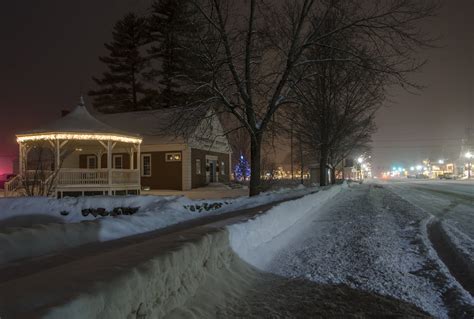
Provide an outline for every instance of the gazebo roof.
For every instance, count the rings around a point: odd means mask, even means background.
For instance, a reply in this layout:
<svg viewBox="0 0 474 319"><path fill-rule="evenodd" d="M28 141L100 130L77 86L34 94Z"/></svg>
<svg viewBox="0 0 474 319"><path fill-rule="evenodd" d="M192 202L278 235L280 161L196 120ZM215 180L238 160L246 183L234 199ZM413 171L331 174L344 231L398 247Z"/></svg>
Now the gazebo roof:
<svg viewBox="0 0 474 319"><path fill-rule="evenodd" d="M24 132L17 134L17 139L19 142L37 140L70 139L85 140L108 140L133 143L141 143L141 138L139 135L117 129L110 126L100 121L91 115L83 104L76 106L76 108L65 116L42 127L37 129Z"/></svg>

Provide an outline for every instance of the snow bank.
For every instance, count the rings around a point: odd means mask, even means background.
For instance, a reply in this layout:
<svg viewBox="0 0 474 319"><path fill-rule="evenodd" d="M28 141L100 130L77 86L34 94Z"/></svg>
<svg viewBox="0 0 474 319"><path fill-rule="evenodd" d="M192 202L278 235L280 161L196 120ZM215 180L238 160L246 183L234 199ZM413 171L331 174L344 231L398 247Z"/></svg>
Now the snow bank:
<svg viewBox="0 0 474 319"><path fill-rule="evenodd" d="M274 239L300 221L309 214L313 213L347 186L347 183L340 186L335 186L312 195L308 195L300 199L283 203L273 208L266 213L246 222L232 225L228 227L230 235L230 241L232 249L244 260L260 269L264 269L266 264L270 261L280 247L280 245L267 245ZM266 249L258 249L264 245Z"/></svg>
<svg viewBox="0 0 474 319"><path fill-rule="evenodd" d="M238 260L230 248L227 230L219 230L180 245L178 249L174 248L149 260L145 263L129 268L114 279L99 283L91 290L49 310L45 317L53 319L73 318L99 318L103 319L130 318L161 318L165 317L198 318L207 318L215 315L214 302L220 301L224 304L226 298L239 294L243 287L251 282L253 270ZM199 302L200 313L190 313L185 305L189 302ZM200 296L200 300L192 300L196 295Z"/></svg>
<svg viewBox="0 0 474 319"><path fill-rule="evenodd" d="M263 193L259 196L220 200L226 204L221 207L210 212L201 212L193 211L185 207L200 205L205 203L220 202L215 200L206 201L202 200L193 201L185 197L171 196L158 196L88 197L56 199L42 197L32 198L12 198L0 199L0 224L7 224L15 219L37 217L45 219L45 225L39 220L38 224L30 227L0 229L0 264L22 258L37 256L97 241L106 241L155 230L188 220L208 215L225 213L239 209L250 208L278 200L304 195L314 191L314 188L300 188L296 189L283 189L273 192ZM111 210L116 207L140 207L139 211L133 215L110 216L96 218L90 215L85 217L80 213L82 209L99 207ZM62 216L60 211L68 211L70 215ZM47 218L55 218L52 222Z"/></svg>
<svg viewBox="0 0 474 319"><path fill-rule="evenodd" d="M338 193L344 187L338 186L293 201L280 204L257 218L240 224L229 226L225 229L214 230L210 229L195 230L191 232L196 238L190 241L187 232L179 234L181 244L155 256L145 263L128 268L116 278L98 283L92 290L49 310L45 317L53 319L60 318L159 318L167 317L178 318L208 318L216 315L215 304L226 305L231 298L240 299L252 288L252 284L260 273L243 261L259 261L253 253L259 247L290 227L306 215L312 212ZM199 231L206 233L199 236ZM141 253L139 247L137 253Z"/></svg>

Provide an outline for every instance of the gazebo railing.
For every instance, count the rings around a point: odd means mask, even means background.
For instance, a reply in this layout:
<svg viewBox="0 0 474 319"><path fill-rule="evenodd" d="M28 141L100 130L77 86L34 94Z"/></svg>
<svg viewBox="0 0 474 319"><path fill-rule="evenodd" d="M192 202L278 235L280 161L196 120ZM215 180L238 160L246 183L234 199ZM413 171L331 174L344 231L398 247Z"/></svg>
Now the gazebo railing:
<svg viewBox="0 0 474 319"><path fill-rule="evenodd" d="M138 183L140 178L139 171L140 170L134 169L115 169L113 170L112 171L112 184L136 184Z"/></svg>
<svg viewBox="0 0 474 319"><path fill-rule="evenodd" d="M6 197L15 195L15 191L16 193L22 186L22 180L21 176L18 175L5 182L4 187L5 198Z"/></svg>
<svg viewBox="0 0 474 319"><path fill-rule="evenodd" d="M59 171L57 178L57 186L79 186L84 185L95 186L122 185L139 184L139 171L130 169L111 169L111 183L109 183L109 169L66 169L64 168Z"/></svg>
<svg viewBox="0 0 474 319"><path fill-rule="evenodd" d="M65 186L66 185L76 186L83 185L108 185L108 169L61 169L58 174L57 179L57 185Z"/></svg>

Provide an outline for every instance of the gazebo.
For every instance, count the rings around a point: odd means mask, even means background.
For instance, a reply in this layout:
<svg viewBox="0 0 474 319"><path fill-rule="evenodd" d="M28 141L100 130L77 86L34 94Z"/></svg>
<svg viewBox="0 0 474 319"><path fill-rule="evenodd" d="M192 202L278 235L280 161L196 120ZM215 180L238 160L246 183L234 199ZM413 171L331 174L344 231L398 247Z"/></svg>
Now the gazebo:
<svg viewBox="0 0 474 319"><path fill-rule="evenodd" d="M13 180L8 183L11 190L15 184L19 188L34 184L49 185L41 188L43 193L48 192L40 195L53 195L59 197L67 196L114 195L139 194L141 186L140 177L140 147L142 140L140 136L126 132L103 123L92 116L82 102L73 111L42 128L22 133L16 135L19 146L19 175Z"/></svg>

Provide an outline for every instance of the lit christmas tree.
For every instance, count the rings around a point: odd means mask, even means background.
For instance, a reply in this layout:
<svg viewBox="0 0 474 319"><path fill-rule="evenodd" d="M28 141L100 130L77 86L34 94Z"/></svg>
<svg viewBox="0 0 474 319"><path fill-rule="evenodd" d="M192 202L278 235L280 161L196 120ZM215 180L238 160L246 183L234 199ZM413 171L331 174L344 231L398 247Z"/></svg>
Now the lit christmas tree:
<svg viewBox="0 0 474 319"><path fill-rule="evenodd" d="M248 162L246 158L241 154L238 163L235 165L234 170L234 175L237 181L246 181L250 176L250 167Z"/></svg>

